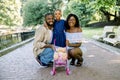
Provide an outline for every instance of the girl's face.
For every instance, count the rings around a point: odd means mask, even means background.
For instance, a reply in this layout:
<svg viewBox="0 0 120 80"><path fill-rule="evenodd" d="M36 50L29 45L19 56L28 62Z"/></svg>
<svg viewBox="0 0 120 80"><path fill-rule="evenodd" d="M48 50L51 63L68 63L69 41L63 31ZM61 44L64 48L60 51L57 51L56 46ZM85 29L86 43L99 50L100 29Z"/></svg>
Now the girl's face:
<svg viewBox="0 0 120 80"><path fill-rule="evenodd" d="M58 11L55 11L54 15L56 20L60 20L61 16L61 11L57 10Z"/></svg>
<svg viewBox="0 0 120 80"><path fill-rule="evenodd" d="M76 21L76 19L72 16L71 16L68 21L68 25L71 27L75 27Z"/></svg>

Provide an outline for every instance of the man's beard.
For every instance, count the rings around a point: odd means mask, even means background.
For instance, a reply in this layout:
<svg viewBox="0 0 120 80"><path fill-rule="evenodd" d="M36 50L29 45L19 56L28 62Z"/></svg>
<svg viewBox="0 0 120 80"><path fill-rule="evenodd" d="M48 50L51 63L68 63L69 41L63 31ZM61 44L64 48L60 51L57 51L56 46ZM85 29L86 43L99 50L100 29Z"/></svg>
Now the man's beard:
<svg viewBox="0 0 120 80"><path fill-rule="evenodd" d="M45 23L49 26L53 26L53 24L49 24L48 22Z"/></svg>

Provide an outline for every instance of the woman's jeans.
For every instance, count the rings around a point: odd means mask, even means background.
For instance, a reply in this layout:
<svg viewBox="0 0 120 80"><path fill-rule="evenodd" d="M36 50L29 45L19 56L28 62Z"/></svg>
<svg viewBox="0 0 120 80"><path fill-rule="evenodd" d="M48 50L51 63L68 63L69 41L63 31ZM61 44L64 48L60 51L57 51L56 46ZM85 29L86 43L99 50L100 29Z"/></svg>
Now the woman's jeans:
<svg viewBox="0 0 120 80"><path fill-rule="evenodd" d="M43 65L48 65L50 61L51 62L53 59L54 50L50 48L45 48L43 52L38 55L39 57L39 59Z"/></svg>

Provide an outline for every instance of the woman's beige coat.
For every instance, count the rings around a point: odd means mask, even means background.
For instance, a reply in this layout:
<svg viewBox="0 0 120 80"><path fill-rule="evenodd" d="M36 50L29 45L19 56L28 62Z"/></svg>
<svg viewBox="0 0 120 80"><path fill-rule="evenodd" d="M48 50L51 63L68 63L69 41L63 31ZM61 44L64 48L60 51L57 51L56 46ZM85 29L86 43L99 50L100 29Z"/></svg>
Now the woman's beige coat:
<svg viewBox="0 0 120 80"><path fill-rule="evenodd" d="M45 48L41 48L43 47L48 43L51 38L50 34L49 31L50 33L49 29L44 27L45 26L41 26L36 30L35 35L35 37L33 45L33 52L35 57L37 57L44 49Z"/></svg>

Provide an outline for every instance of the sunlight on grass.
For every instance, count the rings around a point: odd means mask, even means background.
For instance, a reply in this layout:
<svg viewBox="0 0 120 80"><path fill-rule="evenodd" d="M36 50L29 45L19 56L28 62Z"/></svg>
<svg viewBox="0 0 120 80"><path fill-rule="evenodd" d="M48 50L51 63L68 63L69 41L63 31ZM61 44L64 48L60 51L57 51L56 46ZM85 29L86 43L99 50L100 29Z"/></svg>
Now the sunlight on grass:
<svg viewBox="0 0 120 80"><path fill-rule="evenodd" d="M102 34L103 28L92 28L84 27L83 29L82 27L84 37L88 38L92 38L93 35L98 34Z"/></svg>
<svg viewBox="0 0 120 80"><path fill-rule="evenodd" d="M98 35L102 35L103 31L103 27L99 28L93 28L87 27L83 27L82 30L83 30L83 34L85 38L92 38L93 35L98 34ZM115 27L114 31L116 34L117 30L117 27Z"/></svg>

